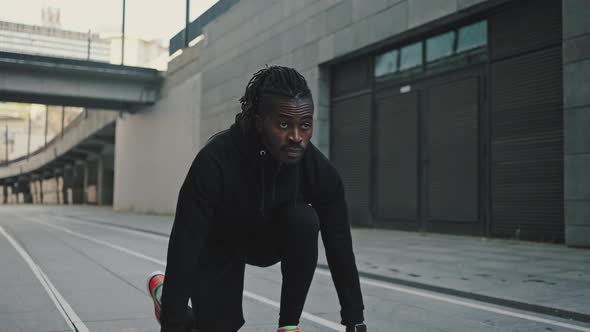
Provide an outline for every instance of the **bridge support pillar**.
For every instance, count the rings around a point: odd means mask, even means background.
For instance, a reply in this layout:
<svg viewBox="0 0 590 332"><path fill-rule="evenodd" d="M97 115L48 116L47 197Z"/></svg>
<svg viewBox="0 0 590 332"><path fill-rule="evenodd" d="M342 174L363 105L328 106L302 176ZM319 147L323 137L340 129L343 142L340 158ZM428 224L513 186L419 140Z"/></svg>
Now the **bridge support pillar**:
<svg viewBox="0 0 590 332"><path fill-rule="evenodd" d="M44 180L43 182L44 178L42 174L38 180L39 184L38 183L39 195L39 204L44 204L44 185L43 187Z"/></svg>
<svg viewBox="0 0 590 332"><path fill-rule="evenodd" d="M114 175L114 157L109 155L101 155L97 160L96 166L97 176L96 186L97 202L98 205L113 205Z"/></svg>
<svg viewBox="0 0 590 332"><path fill-rule="evenodd" d="M73 203L73 199L72 195L73 189L72 190L73 184L73 166L71 165L66 165L63 169L63 182L62 197L63 197L62 201L64 205L70 205Z"/></svg>
<svg viewBox="0 0 590 332"><path fill-rule="evenodd" d="M3 182L0 189L2 193L2 197L0 201L0 204L7 204L7 198L8 193L7 188L7 184L4 182Z"/></svg>
<svg viewBox="0 0 590 332"><path fill-rule="evenodd" d="M24 199L23 203L27 204L31 204L33 203L33 199L31 191L30 180L29 178L25 178L20 181L20 185L22 186L23 199Z"/></svg>
<svg viewBox="0 0 590 332"><path fill-rule="evenodd" d="M84 171L85 166L82 164L74 164L72 168L71 188L72 194L72 201L71 199L72 204L85 204L85 194L84 177L85 169Z"/></svg>
<svg viewBox="0 0 590 332"><path fill-rule="evenodd" d="M83 165L83 191L84 193L83 204L88 204L90 200L88 191L89 183L90 172L89 167L90 169L89 161L85 161Z"/></svg>
<svg viewBox="0 0 590 332"><path fill-rule="evenodd" d="M97 205L103 205L104 179L104 160L103 156L99 156L96 162L97 166L96 168L97 174L97 181L96 190L97 202L96 200Z"/></svg>

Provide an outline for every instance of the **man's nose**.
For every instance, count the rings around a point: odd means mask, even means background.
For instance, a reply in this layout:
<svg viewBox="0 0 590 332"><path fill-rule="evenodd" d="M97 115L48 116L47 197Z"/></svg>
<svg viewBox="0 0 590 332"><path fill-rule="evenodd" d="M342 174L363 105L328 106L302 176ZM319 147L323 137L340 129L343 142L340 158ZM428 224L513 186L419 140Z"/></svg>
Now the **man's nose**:
<svg viewBox="0 0 590 332"><path fill-rule="evenodd" d="M295 127L293 130L291 130L289 138L290 140L291 141L298 144L302 142L302 138L301 133L299 129Z"/></svg>

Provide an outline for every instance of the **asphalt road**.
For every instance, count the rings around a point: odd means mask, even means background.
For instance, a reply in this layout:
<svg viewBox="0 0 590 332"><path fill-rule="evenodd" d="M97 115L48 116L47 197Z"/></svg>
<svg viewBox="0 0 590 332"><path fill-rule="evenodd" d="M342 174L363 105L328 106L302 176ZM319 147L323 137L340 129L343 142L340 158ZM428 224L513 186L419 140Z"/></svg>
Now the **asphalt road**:
<svg viewBox="0 0 590 332"><path fill-rule="evenodd" d="M167 235L171 227L172 217L151 216L117 213L105 208L21 206L0 206L0 279L2 286L0 301L0 332L27 331L160 331L145 286L145 277L151 271L164 270L167 244ZM371 331L590 331L590 325L535 314L393 284L389 282L363 278L362 285L366 309L366 319ZM278 265L266 269L247 267L244 300L244 310L247 323L240 331L276 331L281 275ZM339 306L329 271L318 267L306 304L301 324L303 331L344 331L339 324Z"/></svg>

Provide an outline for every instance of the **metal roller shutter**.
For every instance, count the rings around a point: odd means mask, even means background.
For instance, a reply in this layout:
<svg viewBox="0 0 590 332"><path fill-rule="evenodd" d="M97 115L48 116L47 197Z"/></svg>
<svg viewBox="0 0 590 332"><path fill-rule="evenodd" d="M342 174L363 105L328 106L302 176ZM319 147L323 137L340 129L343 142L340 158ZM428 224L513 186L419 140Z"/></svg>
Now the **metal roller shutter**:
<svg viewBox="0 0 590 332"><path fill-rule="evenodd" d="M537 50L561 43L562 35L561 4L561 0L518 0L510 3L509 7L501 9L502 11L491 16L489 20L490 39L489 41L492 61Z"/></svg>
<svg viewBox="0 0 590 332"><path fill-rule="evenodd" d="M522 11L521 7L491 19L492 52L496 58L508 56L524 50L530 51L493 62L491 66L491 154L492 235L551 240L563 240L563 114L561 36L561 1L527 1L527 15L520 18L518 26L523 28L506 31L510 20L516 20L516 14Z"/></svg>
<svg viewBox="0 0 590 332"><path fill-rule="evenodd" d="M418 115L418 93L414 92L406 94L395 95L380 99L376 103L376 119L375 123L376 137L376 150L375 169L376 173L375 190L375 214L377 218L388 220L417 222L418 216Z"/></svg>
<svg viewBox="0 0 590 332"><path fill-rule="evenodd" d="M428 136L427 141L428 150L427 177L428 208L427 215L429 222L434 223L441 221L479 223L478 203L479 197L479 164L478 160L479 152L479 138L478 114L479 110L478 83L478 78L470 78L432 87L427 92L427 112L426 119Z"/></svg>
<svg viewBox="0 0 590 332"><path fill-rule="evenodd" d="M331 97L336 98L352 94L358 93L371 87L372 77L368 58L362 58L360 59L356 59L340 65L333 70L331 80L332 83L331 88Z"/></svg>
<svg viewBox="0 0 590 332"><path fill-rule="evenodd" d="M370 223L369 205L370 161L370 126L371 94L367 94L332 102L331 119L331 160L341 175L345 188L351 223L356 224L365 224Z"/></svg>

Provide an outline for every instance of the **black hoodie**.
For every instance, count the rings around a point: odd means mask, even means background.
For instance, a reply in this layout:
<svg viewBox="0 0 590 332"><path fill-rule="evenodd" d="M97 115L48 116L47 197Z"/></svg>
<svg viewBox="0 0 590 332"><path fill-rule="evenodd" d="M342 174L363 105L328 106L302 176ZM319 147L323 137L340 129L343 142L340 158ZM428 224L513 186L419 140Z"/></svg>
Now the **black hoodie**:
<svg viewBox="0 0 590 332"><path fill-rule="evenodd" d="M237 236L254 225L268 222L272 209L285 204L304 202L312 205L320 219L320 230L326 253L328 263L340 302L342 323L348 325L362 322L364 309L353 249L343 186L340 176L325 156L310 142L300 163L293 165L281 165L269 155L254 133L246 134L235 123L231 128L214 136L197 155L180 190L174 222L169 242L165 284L162 299L162 332L168 327L178 326L184 324L187 302L201 262L212 257L199 257L208 236L219 233L216 229L223 229L224 236Z"/></svg>

